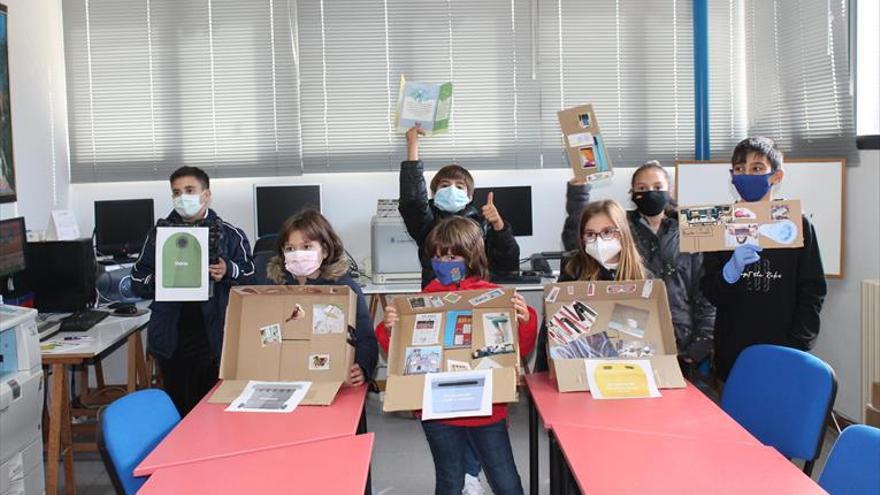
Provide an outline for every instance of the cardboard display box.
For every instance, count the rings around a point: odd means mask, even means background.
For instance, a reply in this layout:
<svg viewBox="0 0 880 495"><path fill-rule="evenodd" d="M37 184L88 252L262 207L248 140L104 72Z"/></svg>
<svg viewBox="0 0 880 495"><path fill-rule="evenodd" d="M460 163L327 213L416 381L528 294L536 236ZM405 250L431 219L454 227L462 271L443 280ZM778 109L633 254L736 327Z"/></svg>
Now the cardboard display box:
<svg viewBox="0 0 880 495"><path fill-rule="evenodd" d="M613 177L613 171L610 157L606 149L592 105L588 104L559 111L557 115L562 133L566 155L576 177L590 182Z"/></svg>
<svg viewBox="0 0 880 495"><path fill-rule="evenodd" d="M232 288L227 309L219 376L223 381L208 401L212 403L229 403L241 393L249 380L272 381L309 381L313 383L301 405L328 405L332 403L340 387L344 382L354 361L354 348L350 343L350 329L356 325L356 294L347 286L307 286L243 286Z"/></svg>
<svg viewBox="0 0 880 495"><path fill-rule="evenodd" d="M776 201L748 203L743 202L726 205L693 206L681 207L679 211L680 241L680 251L685 252L699 252L732 251L738 246L748 244L757 245L763 248L797 248L803 246L802 217L800 200L777 200Z"/></svg>
<svg viewBox="0 0 880 495"><path fill-rule="evenodd" d="M659 278L640 281L600 282L569 282L546 285L544 291L545 315L548 331L548 356L551 377L555 379L559 392L589 391L584 358L588 356L599 359L650 359L658 388L683 388L686 384L677 360L677 348L665 284ZM650 347L650 356L638 355Z"/></svg>
<svg viewBox="0 0 880 495"><path fill-rule="evenodd" d="M516 402L517 398L517 383L520 366L518 334L518 323L511 299L515 290L495 289L432 293L395 298L393 303L400 317L392 332L388 356L387 379L383 410L387 412L395 411L418 410L422 408L425 373L492 367L492 403ZM494 350L506 352L484 356L483 351L494 344Z"/></svg>
<svg viewBox="0 0 880 495"><path fill-rule="evenodd" d="M865 424L880 428L880 382L873 382L872 387L871 402L866 405L865 420Z"/></svg>

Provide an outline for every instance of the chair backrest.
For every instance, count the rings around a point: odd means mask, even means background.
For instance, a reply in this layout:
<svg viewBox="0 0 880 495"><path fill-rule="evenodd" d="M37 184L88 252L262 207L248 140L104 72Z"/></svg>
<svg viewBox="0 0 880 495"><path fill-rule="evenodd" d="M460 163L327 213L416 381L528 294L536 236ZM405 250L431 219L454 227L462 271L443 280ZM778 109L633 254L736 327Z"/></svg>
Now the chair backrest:
<svg viewBox="0 0 880 495"><path fill-rule="evenodd" d="M820 359L806 352L786 347L771 345L754 345L743 350L735 362L722 393L721 406L731 416L764 444L774 447L787 457L811 461L819 456L826 420L836 397L836 381L832 368Z"/></svg>
<svg viewBox="0 0 880 495"><path fill-rule="evenodd" d="M147 479L134 477L133 470L175 426L180 420L179 413L167 394L159 389L146 389L129 394L113 402L102 411L99 419L98 444L108 472L118 493L134 494Z"/></svg>
<svg viewBox="0 0 880 495"><path fill-rule="evenodd" d="M260 252L269 251L274 252L278 238L278 234L271 234L259 238L255 244L254 243L253 252L255 254Z"/></svg>
<svg viewBox="0 0 880 495"><path fill-rule="evenodd" d="M820 486L832 495L875 495L880 494L880 428L863 425L855 425L845 428L835 443L829 455L819 481Z"/></svg>

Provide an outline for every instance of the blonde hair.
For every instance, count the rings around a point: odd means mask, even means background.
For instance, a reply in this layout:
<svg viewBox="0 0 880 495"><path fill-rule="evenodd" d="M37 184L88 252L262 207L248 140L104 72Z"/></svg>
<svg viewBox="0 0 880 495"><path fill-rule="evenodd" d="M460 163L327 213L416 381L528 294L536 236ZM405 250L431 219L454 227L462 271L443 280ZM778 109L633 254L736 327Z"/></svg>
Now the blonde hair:
<svg viewBox="0 0 880 495"><path fill-rule="evenodd" d="M617 229L619 229L621 249L619 263L616 275L616 280L640 280L646 278L646 273L627 220L625 210L615 200L605 200L588 203L581 216L577 251L566 264L565 271L568 275L579 280L597 280L602 266L592 257L586 254L583 238L587 222L596 215L604 214L609 217Z"/></svg>
<svg viewBox="0 0 880 495"><path fill-rule="evenodd" d="M467 266L467 277L474 276L487 281L489 277L488 265L481 228L476 222L468 218L456 215L445 218L436 223L426 238L425 247L425 253L430 257L450 253L455 256L462 256Z"/></svg>

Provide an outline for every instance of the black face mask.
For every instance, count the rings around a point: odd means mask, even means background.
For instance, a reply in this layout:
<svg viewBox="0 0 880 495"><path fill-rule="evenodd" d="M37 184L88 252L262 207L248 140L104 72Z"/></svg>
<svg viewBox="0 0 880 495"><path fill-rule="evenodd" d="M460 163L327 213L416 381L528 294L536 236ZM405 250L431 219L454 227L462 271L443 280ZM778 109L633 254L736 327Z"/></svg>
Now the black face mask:
<svg viewBox="0 0 880 495"><path fill-rule="evenodd" d="M669 191L664 191L650 190L652 191L636 192L632 192L632 200L636 205L639 212L646 216L655 216L661 213L670 201Z"/></svg>

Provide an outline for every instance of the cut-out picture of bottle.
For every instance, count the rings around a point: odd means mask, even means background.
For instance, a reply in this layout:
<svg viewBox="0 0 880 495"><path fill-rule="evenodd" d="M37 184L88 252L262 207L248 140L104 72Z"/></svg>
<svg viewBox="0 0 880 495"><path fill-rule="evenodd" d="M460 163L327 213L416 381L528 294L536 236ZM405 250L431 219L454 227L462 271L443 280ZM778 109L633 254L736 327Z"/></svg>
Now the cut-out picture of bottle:
<svg viewBox="0 0 880 495"><path fill-rule="evenodd" d="M188 233L182 232L171 235L162 246L162 261L163 265L162 286L166 288L200 288L202 281L202 250L196 237Z"/></svg>

